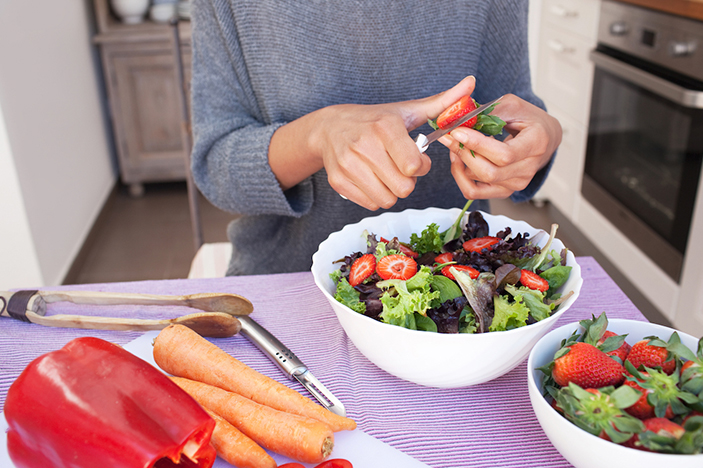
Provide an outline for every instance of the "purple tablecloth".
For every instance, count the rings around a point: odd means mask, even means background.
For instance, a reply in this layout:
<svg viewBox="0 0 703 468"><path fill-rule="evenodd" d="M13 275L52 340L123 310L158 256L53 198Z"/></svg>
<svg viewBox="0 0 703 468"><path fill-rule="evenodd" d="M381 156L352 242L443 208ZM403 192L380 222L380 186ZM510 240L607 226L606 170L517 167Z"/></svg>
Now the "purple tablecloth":
<svg viewBox="0 0 703 468"><path fill-rule="evenodd" d="M193 280L175 280L83 285L51 289L130 292L157 294L188 294L202 292L223 292L240 294L251 300L254 306L253 317L286 344L345 405L349 417L356 420L360 429L435 468L484 467L567 467L571 466L553 447L542 430L531 408L526 381L526 361L506 375L488 383L466 388L436 390L400 380L377 368L359 353L343 332L329 304L314 284L311 273L302 273ZM73 338L90 334L123 345L140 336L141 332L119 332L50 328L3 318L0 327L0 401L3 406L9 386L32 359L61 347ZM584 282L580 297L559 321L557 326L607 311L609 318L646 319L592 257L579 257ZM193 311L187 308L130 306L81 306L65 303L50 304L48 314L66 313L147 318L170 318ZM263 373L305 393L304 389L286 378L278 368L242 336L212 340L232 355Z"/></svg>

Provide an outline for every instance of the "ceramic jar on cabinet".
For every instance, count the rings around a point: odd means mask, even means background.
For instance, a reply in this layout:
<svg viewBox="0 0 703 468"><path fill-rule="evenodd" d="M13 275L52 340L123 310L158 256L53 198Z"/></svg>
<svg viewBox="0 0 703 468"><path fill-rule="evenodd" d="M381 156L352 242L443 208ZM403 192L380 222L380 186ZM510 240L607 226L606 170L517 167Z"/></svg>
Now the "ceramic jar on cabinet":
<svg viewBox="0 0 703 468"><path fill-rule="evenodd" d="M148 12L150 4L150 0L110 0L110 4L115 14L119 16L122 21L127 24L136 24L143 21L147 12Z"/></svg>

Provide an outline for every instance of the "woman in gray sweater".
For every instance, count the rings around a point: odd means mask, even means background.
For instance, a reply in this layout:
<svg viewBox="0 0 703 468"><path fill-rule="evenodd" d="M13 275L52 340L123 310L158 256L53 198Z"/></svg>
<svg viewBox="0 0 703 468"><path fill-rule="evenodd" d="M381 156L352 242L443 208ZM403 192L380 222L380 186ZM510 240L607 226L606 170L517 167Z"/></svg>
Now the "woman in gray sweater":
<svg viewBox="0 0 703 468"><path fill-rule="evenodd" d="M530 199L542 184L561 138L561 129L531 90L527 43L527 0L408 0L387 2L359 0L194 0L192 7L192 105L194 144L192 167L197 186L215 206L238 215L227 229L233 248L228 275L306 271L321 240L345 225L385 210L462 207L468 198L477 200L471 208L488 209L486 199L511 197L515 202ZM495 139L467 129L457 129L421 154L413 142L417 133L432 131L425 122L468 93L481 103L506 94L494 112L507 122L503 138Z"/></svg>

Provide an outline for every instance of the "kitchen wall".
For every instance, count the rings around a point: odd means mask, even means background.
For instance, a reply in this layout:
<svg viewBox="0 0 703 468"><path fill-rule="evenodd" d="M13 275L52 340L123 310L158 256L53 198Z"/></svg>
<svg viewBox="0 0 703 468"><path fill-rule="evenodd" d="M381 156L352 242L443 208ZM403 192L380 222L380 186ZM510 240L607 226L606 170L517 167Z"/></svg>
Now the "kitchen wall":
<svg viewBox="0 0 703 468"><path fill-rule="evenodd" d="M0 218L0 289L59 285L71 265L116 180L97 71L98 65L91 41L92 10L90 1L4 0L0 3Z"/></svg>

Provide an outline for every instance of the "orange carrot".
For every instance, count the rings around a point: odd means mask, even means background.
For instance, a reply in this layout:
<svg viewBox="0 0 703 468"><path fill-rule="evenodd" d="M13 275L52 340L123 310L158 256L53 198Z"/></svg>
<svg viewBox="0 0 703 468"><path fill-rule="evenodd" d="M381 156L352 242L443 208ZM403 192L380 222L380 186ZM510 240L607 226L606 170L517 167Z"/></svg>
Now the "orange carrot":
<svg viewBox="0 0 703 468"><path fill-rule="evenodd" d="M247 436L266 449L305 463L319 463L330 455L334 443L334 436L329 426L317 420L277 410L255 402L236 393L203 383L177 377L170 378L204 407L219 415Z"/></svg>
<svg viewBox="0 0 703 468"><path fill-rule="evenodd" d="M159 333L154 343L154 358L157 365L170 374L213 385L244 396L257 402L279 410L319 420L331 427L334 433L341 430L352 430L356 428L356 421L335 414L294 390L260 373L233 357L192 330L182 325L170 325Z"/></svg>
<svg viewBox="0 0 703 468"><path fill-rule="evenodd" d="M211 440L212 445L215 447L218 455L224 460L238 468L276 468L278 463L262 448L255 442L240 431L225 419L218 414L206 408L205 411L215 420L216 424Z"/></svg>

